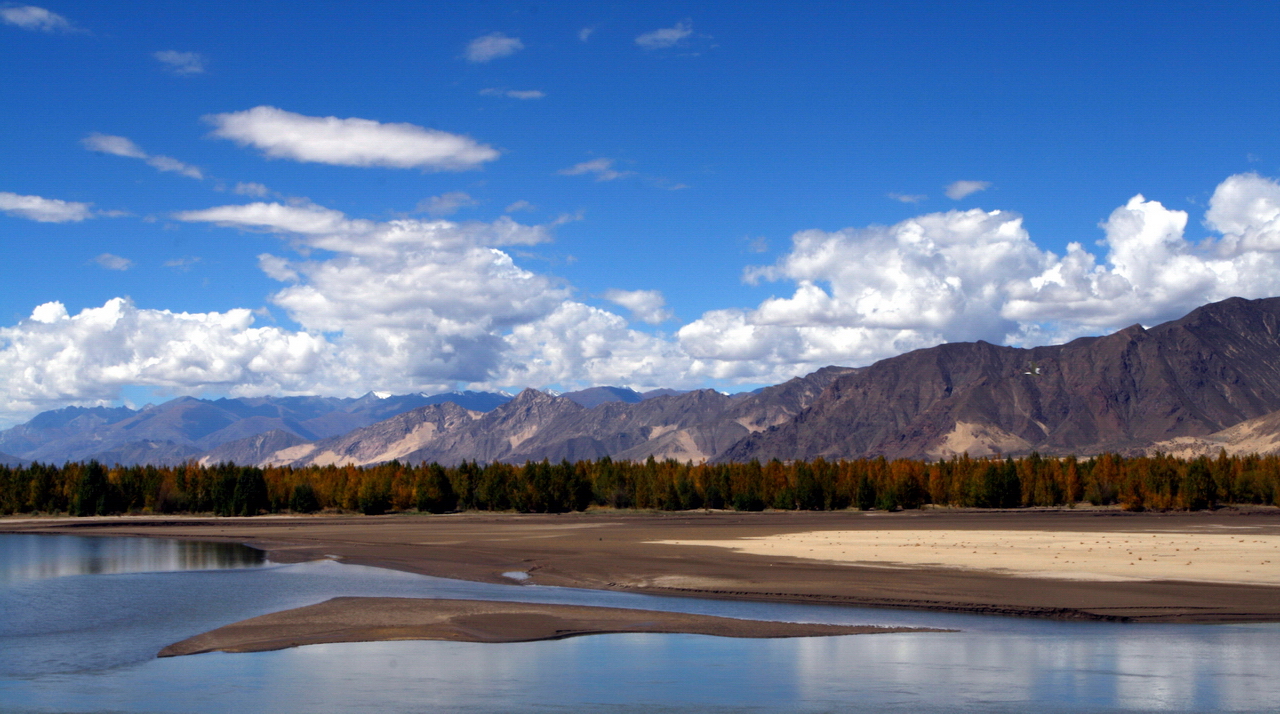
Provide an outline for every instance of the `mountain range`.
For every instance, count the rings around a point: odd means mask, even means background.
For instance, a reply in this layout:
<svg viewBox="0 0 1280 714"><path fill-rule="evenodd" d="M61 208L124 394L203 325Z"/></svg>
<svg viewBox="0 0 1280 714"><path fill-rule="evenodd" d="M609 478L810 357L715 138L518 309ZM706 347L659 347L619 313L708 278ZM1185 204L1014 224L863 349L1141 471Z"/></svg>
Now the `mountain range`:
<svg viewBox="0 0 1280 714"><path fill-rule="evenodd" d="M396 396L372 393L357 399L305 397L206 400L183 398L143 409L71 407L39 415L27 423L0 433L0 459L54 461L97 459L107 463L232 462L265 465L373 464L393 460L441 463L611 458L722 461L867 457L936 459L964 453L972 455L1041 453L1051 455L1162 451L1188 455L1280 451L1280 298L1253 300L1234 298L1198 308L1185 317L1149 328L1135 325L1112 334L1043 347L1015 348L981 342L945 344L892 357L863 368L830 367L754 392L730 396L713 390L636 392L622 387L597 387L561 395L528 389L516 395L480 392Z"/></svg>

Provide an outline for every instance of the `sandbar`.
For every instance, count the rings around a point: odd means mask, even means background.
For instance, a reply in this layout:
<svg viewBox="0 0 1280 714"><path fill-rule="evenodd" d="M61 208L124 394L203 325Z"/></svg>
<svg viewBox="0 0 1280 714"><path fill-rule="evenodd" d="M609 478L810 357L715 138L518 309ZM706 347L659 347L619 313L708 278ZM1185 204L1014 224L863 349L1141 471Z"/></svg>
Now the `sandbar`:
<svg viewBox="0 0 1280 714"><path fill-rule="evenodd" d="M777 638L943 631L926 629L760 621L682 613L617 608L448 599L339 597L321 603L253 618L212 630L165 647L159 654L160 658L217 651L232 652L269 651L311 644L403 640L435 640L486 643L509 643L561 639L585 635L631 633L674 633L744 638Z"/></svg>

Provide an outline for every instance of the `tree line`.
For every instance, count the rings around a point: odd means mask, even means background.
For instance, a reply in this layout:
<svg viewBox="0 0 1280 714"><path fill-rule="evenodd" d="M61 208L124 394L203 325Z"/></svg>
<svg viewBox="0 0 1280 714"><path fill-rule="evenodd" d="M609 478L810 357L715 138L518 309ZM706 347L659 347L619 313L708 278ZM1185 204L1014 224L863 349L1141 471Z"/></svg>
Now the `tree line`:
<svg viewBox="0 0 1280 714"><path fill-rule="evenodd" d="M1202 510L1224 504L1280 504L1280 456L1220 456L1180 459L1164 455L1134 457L1106 454L1086 459L1029 457L1013 458L959 456L939 461L869 459L695 464L671 460L547 462L440 465L407 465L395 461L373 466L252 467L226 463L204 466L191 462L177 466L109 466L96 462L0 467L0 514L66 514L78 516L136 513L206 513L229 516L332 510L373 514L414 511L437 513L468 510L538 513L580 511L595 507L653 510L726 509L742 511L780 510L913 509L928 504L983 508L1054 507L1086 502L1098 505L1117 504L1128 510Z"/></svg>

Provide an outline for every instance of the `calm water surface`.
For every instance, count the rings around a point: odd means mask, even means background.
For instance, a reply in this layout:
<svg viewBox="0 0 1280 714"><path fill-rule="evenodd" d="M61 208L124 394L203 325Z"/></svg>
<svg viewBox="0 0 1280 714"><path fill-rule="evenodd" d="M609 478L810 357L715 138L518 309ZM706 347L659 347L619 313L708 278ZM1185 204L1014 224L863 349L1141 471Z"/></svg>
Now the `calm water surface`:
<svg viewBox="0 0 1280 714"><path fill-rule="evenodd" d="M1280 625L1196 626L1067 623L884 610L709 601L542 587L467 583L324 561L291 565L272 564L247 547L162 540L0 535L0 711L224 712L229 711L331 712L358 711L876 711L903 712L1138 711L1277 711L1280 693ZM171 642L248 617L322 601L340 594L533 601L683 611L758 619L946 627L960 632L769 640L750 640L681 635L607 635L525 644L406 642L318 645L270 653L205 655L159 660L153 654Z"/></svg>

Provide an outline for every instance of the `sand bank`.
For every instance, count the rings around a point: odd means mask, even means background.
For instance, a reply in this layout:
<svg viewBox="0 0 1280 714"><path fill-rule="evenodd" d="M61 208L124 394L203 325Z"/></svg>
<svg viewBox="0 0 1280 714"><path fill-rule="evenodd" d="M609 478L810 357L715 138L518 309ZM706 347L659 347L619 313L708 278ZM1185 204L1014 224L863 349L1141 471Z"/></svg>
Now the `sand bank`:
<svg viewBox="0 0 1280 714"><path fill-rule="evenodd" d="M318 604L245 620L169 645L158 654L161 658L214 651L249 652L275 650L309 644L403 640L438 640L489 643L522 642L614 633L678 633L747 638L778 638L935 631L921 629L758 621L679 613L612 608L465 600L341 597Z"/></svg>
<svg viewBox="0 0 1280 714"><path fill-rule="evenodd" d="M1280 536L1280 509L1226 510L1210 513L1131 513L1097 510L967 512L933 509L886 514L878 512L654 513L595 512L557 515L481 514L299 517L295 518L185 518L147 517L15 520L0 519L0 532L162 537L241 542L265 550L274 562L295 562L334 556L346 562L438 576L522 587L505 573L527 573L524 583L694 597L899 608L1056 618L1158 622L1280 622L1280 587L1265 579L1276 570L1259 548ZM897 545L877 549L895 554L813 557L820 547L773 539L836 532L901 538ZM983 552L976 539L983 533L1005 533L1003 540L1027 544L1017 560L1018 548ZM961 541L983 561L947 561L935 552L924 556L927 542L950 545L930 549L961 555ZM1084 554L1106 552L1106 546L1118 556L1118 573L1085 562ZM1133 551L1137 539L1153 542L1151 567L1176 569L1178 579L1148 567L1148 550ZM767 542L778 545L749 552L737 546ZM1033 547L1041 538L1059 547ZM732 543L731 547L699 545L693 543Z"/></svg>
<svg viewBox="0 0 1280 714"><path fill-rule="evenodd" d="M941 530L902 531L897 530L819 531L713 541L658 541L668 545L713 546L761 556L798 558L865 565L916 566L956 568L1023 577L1108 581L1167 580L1280 586L1280 535L1266 535L1222 527L1199 528L1156 532Z"/></svg>

